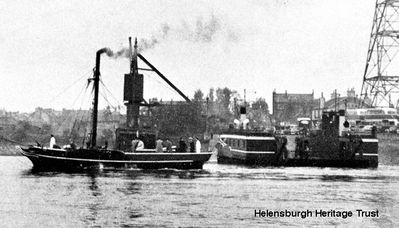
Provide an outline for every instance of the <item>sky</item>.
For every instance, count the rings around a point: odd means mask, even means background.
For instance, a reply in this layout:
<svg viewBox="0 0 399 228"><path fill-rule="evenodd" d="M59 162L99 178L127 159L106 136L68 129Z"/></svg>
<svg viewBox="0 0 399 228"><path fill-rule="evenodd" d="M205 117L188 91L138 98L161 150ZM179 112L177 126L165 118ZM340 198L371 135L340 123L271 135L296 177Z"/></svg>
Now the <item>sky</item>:
<svg viewBox="0 0 399 228"><path fill-rule="evenodd" d="M188 96L192 98L195 90L200 89L207 95L209 88L228 87L243 95L245 88L248 100L264 97L271 108L273 90L279 93L314 93L316 99L322 94L328 99L335 88L342 95L346 95L346 89L353 88L360 94L375 5L375 0L250 0L246 1L236 0L198 0L194 1L152 0L87 1L83 0L60 1L54 0L6 0L0 2L0 107L10 111L31 112L37 107L58 109L67 108L88 108L91 102L84 97L91 91L85 87L94 67L96 51L107 46L115 52L128 46L128 36L138 38L141 54ZM123 105L123 75L129 72L129 59L103 56L101 60L101 78L106 88L102 89L100 108L109 105L105 98L114 106ZM157 97L166 100L184 100L153 73L144 72L145 82L144 93L146 99ZM140 67L146 66L139 62Z"/></svg>

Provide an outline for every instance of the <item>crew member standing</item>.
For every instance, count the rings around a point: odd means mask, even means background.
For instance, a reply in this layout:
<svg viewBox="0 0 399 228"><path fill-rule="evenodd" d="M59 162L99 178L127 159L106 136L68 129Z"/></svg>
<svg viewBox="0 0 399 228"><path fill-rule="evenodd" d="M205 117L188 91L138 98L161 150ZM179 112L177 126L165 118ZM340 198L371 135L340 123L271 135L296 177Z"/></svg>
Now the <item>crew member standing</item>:
<svg viewBox="0 0 399 228"><path fill-rule="evenodd" d="M195 147L195 151L196 153L200 153L201 151L201 145L200 141L198 137L196 137Z"/></svg>
<svg viewBox="0 0 399 228"><path fill-rule="evenodd" d="M136 150L140 150L144 149L144 142L140 139L138 139Z"/></svg>
<svg viewBox="0 0 399 228"><path fill-rule="evenodd" d="M167 137L165 143L166 148L166 152L171 153L172 151L172 143Z"/></svg>
<svg viewBox="0 0 399 228"><path fill-rule="evenodd" d="M179 141L179 152L187 152L187 146L185 141L182 136Z"/></svg>
<svg viewBox="0 0 399 228"><path fill-rule="evenodd" d="M136 139L138 138L134 138L131 143L132 143L132 148L131 148L133 152L135 152L138 145L139 140Z"/></svg>
<svg viewBox="0 0 399 228"><path fill-rule="evenodd" d="M51 134L50 143L50 148L54 148L54 147L56 144L56 140L54 136L54 135Z"/></svg>
<svg viewBox="0 0 399 228"><path fill-rule="evenodd" d="M189 152L195 152L195 142L194 142L192 137L189 137L189 141L188 139L189 143Z"/></svg>
<svg viewBox="0 0 399 228"><path fill-rule="evenodd" d="M163 153L163 142L159 137L156 141L156 152L159 153Z"/></svg>

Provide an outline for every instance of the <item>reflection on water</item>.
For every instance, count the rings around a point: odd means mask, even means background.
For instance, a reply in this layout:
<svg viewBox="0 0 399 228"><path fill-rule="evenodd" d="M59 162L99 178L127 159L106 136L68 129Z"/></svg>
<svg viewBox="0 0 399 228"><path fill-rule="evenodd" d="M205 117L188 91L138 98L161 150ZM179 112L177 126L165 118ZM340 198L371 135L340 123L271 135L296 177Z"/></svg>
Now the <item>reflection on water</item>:
<svg viewBox="0 0 399 228"><path fill-rule="evenodd" d="M88 188L94 198L88 206L89 211L89 215L85 216L85 220L87 221L86 225L91 225L91 224L96 222L98 217L99 210L101 210L101 200L100 196L102 195L96 179L96 173L91 172L87 174L89 178L88 184Z"/></svg>
<svg viewBox="0 0 399 228"><path fill-rule="evenodd" d="M321 178L322 181L347 181L351 182L349 181L354 181L354 177L346 175L322 175Z"/></svg>
<svg viewBox="0 0 399 228"><path fill-rule="evenodd" d="M268 168L227 165L220 165L213 162L204 165L204 170L175 170L171 169L153 170L101 170L78 173L32 172L30 163L20 161L21 157L0 157L0 186L0 193L3 199L0 203L1 219L0 223L18 227L24 226L49 227L65 226L72 227L101 226L105 227L158 226L170 227L183 226L263 226L268 225L275 226L312 225L381 226L394 227L399 225L399 220L395 215L399 214L399 198L398 191L399 187L398 166L383 166L376 169L297 168ZM377 218L309 218L305 219L291 218L254 218L254 210L314 210L318 209L329 210L379 210L381 216Z"/></svg>

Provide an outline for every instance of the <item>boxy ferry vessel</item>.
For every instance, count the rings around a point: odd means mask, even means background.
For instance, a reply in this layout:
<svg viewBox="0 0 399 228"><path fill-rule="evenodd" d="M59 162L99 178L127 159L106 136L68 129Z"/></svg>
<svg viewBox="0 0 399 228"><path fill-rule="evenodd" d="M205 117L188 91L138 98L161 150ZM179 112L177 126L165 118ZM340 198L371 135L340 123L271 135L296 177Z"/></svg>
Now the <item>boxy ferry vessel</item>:
<svg viewBox="0 0 399 228"><path fill-rule="evenodd" d="M355 132L349 129L349 124L346 120L345 115L345 110L337 112L324 112L319 130L304 130L298 135L289 135L285 136L272 133L262 132L247 130L245 126L241 125L241 129L230 129L221 134L217 146L217 158L219 163L229 163L259 166L302 166L335 167L369 168L378 167L378 141L375 130L370 132ZM244 123L245 116L241 118L241 124Z"/></svg>

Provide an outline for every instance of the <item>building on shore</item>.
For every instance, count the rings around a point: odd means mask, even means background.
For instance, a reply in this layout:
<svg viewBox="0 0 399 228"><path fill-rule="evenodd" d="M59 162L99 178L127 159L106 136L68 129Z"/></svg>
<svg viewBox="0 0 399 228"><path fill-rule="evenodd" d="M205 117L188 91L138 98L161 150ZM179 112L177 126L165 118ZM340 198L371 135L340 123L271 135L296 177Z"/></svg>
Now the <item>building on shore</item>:
<svg viewBox="0 0 399 228"><path fill-rule="evenodd" d="M321 119L322 113L325 111L332 111L353 109L362 108L371 108L370 100L366 98L365 100L360 99L354 88L352 88L347 90L346 96L342 96L335 90L332 92L329 100L326 100L322 92L320 98L314 98L314 93L305 94L289 93L279 93L273 92L273 117L276 125L280 125L281 123L288 124L296 124L298 118L305 117L311 118L313 120L317 120Z"/></svg>
<svg viewBox="0 0 399 228"><path fill-rule="evenodd" d="M346 96L342 96L336 92L336 90L331 93L331 97L330 100L326 101L324 108L326 110L341 110L354 109L364 107L368 108L371 107L370 102L370 100L366 98L366 99L363 103L363 100L359 98L354 89L355 88L352 88L347 90L347 92Z"/></svg>
<svg viewBox="0 0 399 228"><path fill-rule="evenodd" d="M297 118L306 117L311 117L313 108L317 106L317 102L314 98L314 93L304 94L294 93L287 93L287 91L284 93L278 93L275 91L273 91L273 117L276 125L280 125L281 123L288 124L296 124Z"/></svg>
<svg viewBox="0 0 399 228"><path fill-rule="evenodd" d="M353 88L347 90L346 96L341 96L335 89L331 94L330 99L326 101L322 94L320 99L316 99L316 104L313 108L312 113L312 120L316 120L320 119L323 111L332 111L345 110L363 108L369 108L371 107L369 98L362 100L356 93L355 89Z"/></svg>

